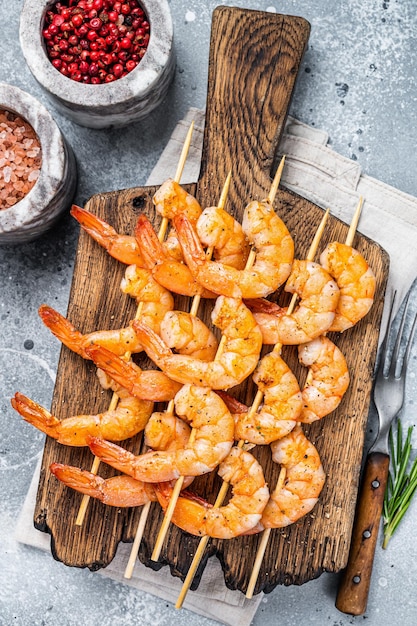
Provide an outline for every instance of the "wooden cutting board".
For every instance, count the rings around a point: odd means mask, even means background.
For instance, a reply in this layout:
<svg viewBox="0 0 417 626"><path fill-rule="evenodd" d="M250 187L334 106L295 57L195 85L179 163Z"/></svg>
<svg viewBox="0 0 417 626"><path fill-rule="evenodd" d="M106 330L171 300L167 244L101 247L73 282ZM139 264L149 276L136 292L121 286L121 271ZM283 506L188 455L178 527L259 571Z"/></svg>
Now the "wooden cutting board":
<svg viewBox="0 0 417 626"><path fill-rule="evenodd" d="M246 202L266 197L271 183L271 173L303 52L308 41L309 25L303 18L224 7L214 10L210 50L207 109L201 174L197 185L186 187L198 197L203 207L216 204L227 173L232 168L233 176L227 207L239 220ZM377 244L357 233L354 244L367 258L377 277L377 296L370 314L353 329L332 338L346 355L352 379L351 385L338 410L320 422L305 428L306 433L317 446L327 475L327 481L318 504L312 512L290 527L272 532L255 591L269 592L278 584L301 584L320 575L323 571L336 572L345 566L347 560L370 396L372 378L388 268L388 256ZM36 528L51 534L53 556L70 566L85 567L95 570L106 566L114 556L118 542L133 542L141 509L115 509L91 500L82 527L74 525L82 497L60 483L48 472L50 463L56 461L90 469L93 459L89 450L65 447L48 438L45 447L34 519ZM118 289L125 268L109 256L81 231L67 317L83 332L124 326L134 317L137 305ZM100 389L91 363L62 347L51 412L61 418L80 413L96 413L109 407L110 395ZM121 233L132 233L138 215L144 211L157 227L160 221L151 204L155 186L95 195L86 207L109 222ZM153 504L138 557L142 562L156 570L168 563L174 576L185 577L199 540L171 526L158 565L149 561L162 518L160 507ZM221 561L227 586L234 589L246 590L260 536L251 536L225 541L211 540L192 586L196 589L208 557L216 554ZM304 258L323 213L316 205L284 189L279 189L274 206L294 237L297 257ZM213 503L219 488L218 477L211 475L196 480L192 489ZM262 463L270 487L275 486L279 468L271 462L269 447L258 447L252 451ZM343 241L349 227L331 216L321 247L333 240ZM286 347L282 353L303 384L306 374L297 363L296 348ZM233 393L249 405L257 390L247 382ZM141 448L141 435L123 444L137 454ZM200 308L200 317L209 322L211 304L206 302ZM189 311L189 299L177 297L176 308ZM101 464L99 473L106 478L117 472ZM151 364L142 356L137 361L145 367ZM172 177L178 164L172 163Z"/></svg>

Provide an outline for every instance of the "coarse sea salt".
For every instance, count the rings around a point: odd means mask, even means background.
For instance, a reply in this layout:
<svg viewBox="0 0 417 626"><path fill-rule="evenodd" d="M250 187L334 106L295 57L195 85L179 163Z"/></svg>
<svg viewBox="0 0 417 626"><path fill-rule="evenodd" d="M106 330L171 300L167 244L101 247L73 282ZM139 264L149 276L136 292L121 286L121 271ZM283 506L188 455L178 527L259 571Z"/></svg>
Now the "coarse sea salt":
<svg viewBox="0 0 417 626"><path fill-rule="evenodd" d="M39 177L42 159L40 142L33 128L24 120L14 113L0 108L0 210L9 208L21 200L32 188Z"/></svg>

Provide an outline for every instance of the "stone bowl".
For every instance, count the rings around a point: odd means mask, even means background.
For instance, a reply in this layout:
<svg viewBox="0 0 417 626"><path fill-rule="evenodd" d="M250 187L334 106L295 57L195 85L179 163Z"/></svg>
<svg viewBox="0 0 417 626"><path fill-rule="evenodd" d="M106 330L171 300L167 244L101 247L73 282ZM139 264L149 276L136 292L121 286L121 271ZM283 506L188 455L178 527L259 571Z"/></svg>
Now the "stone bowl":
<svg viewBox="0 0 417 626"><path fill-rule="evenodd" d="M61 74L51 63L46 53L42 35L42 27L46 10L56 3L49 0L25 0L20 19L20 43L26 61L35 78L46 91L51 100L58 110L79 125L98 129L113 126L122 126L144 118L161 103L165 96L174 74L175 64L173 41L173 26L168 0L140 0L140 4L147 15L151 27L150 38L146 53L136 68L124 77L118 79L111 83L95 85L79 83Z"/></svg>
<svg viewBox="0 0 417 626"><path fill-rule="evenodd" d="M52 227L65 211L69 209L76 190L77 174L75 157L54 120L45 107L33 97L15 86L0 83L0 108L16 114L28 122L37 135L41 146L42 162L38 179L30 191L18 202L10 207L0 209L0 245L21 243L33 240Z"/></svg>

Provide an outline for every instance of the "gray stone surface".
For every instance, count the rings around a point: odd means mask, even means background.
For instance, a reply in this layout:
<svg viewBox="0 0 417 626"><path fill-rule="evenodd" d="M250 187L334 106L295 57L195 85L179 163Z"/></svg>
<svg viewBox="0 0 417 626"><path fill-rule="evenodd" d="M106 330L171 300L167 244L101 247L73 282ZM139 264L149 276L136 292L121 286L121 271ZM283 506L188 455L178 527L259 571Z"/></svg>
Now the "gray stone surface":
<svg viewBox="0 0 417 626"><path fill-rule="evenodd" d="M31 244L0 248L0 373L1 430L0 483L2 502L0 510L1 559L0 582L0 624L23 626L97 624L102 626L140 624L214 626L215 622L185 611L179 612L166 602L82 570L73 570L53 561L50 555L18 545L13 537L14 525L43 445L43 436L23 423L10 408L9 399L18 389L49 407L60 347L38 320L37 307L45 301L64 313L67 305L75 255L78 227L67 214L50 232ZM417 23L414 0L371 0L283 0L279 2L246 0L231 3L236 6L301 15L310 21L313 28L290 112L306 123L328 130L334 150L359 161L364 172L417 197L417 118L414 45ZM174 23L177 63L175 79L162 105L143 121L122 129L95 130L79 127L59 113L50 103L26 65L19 44L19 12L24 2L0 3L2 34L0 45L0 80L17 85L39 98L51 111L77 156L79 179L76 201L82 205L92 194L144 184L176 124L190 106L203 107L205 100L211 13L219 1L171 0L170 5ZM417 553L415 538L417 500L408 512L387 551L377 548L372 584L366 616L354 618L341 614L334 606L338 575L325 575L300 587L280 587L263 599L252 625L270 624L290 625L299 624L342 626L365 623L370 626L413 625L417 624L417 603L415 589ZM405 425L416 423L415 408L417 364L414 349L403 416ZM375 435L375 418L371 413L367 440ZM417 300L414 293L411 306L417 310Z"/></svg>

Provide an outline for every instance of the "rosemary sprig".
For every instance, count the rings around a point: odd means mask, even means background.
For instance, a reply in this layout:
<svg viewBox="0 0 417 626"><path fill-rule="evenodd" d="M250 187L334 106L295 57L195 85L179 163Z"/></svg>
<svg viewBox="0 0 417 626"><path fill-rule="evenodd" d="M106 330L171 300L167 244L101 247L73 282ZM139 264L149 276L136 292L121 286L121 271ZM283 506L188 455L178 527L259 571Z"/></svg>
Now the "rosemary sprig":
<svg viewBox="0 0 417 626"><path fill-rule="evenodd" d="M415 458L408 473L407 472L412 448L411 439L413 428L411 425L408 429L406 438L403 444L403 434L401 422L399 419L397 425L396 442L394 442L393 427L391 427L389 438L391 457L391 470L388 477L388 481L384 499L383 514L384 520L383 537L384 535L382 547L387 548L389 541L394 533L410 504L413 496L417 489L417 458Z"/></svg>

